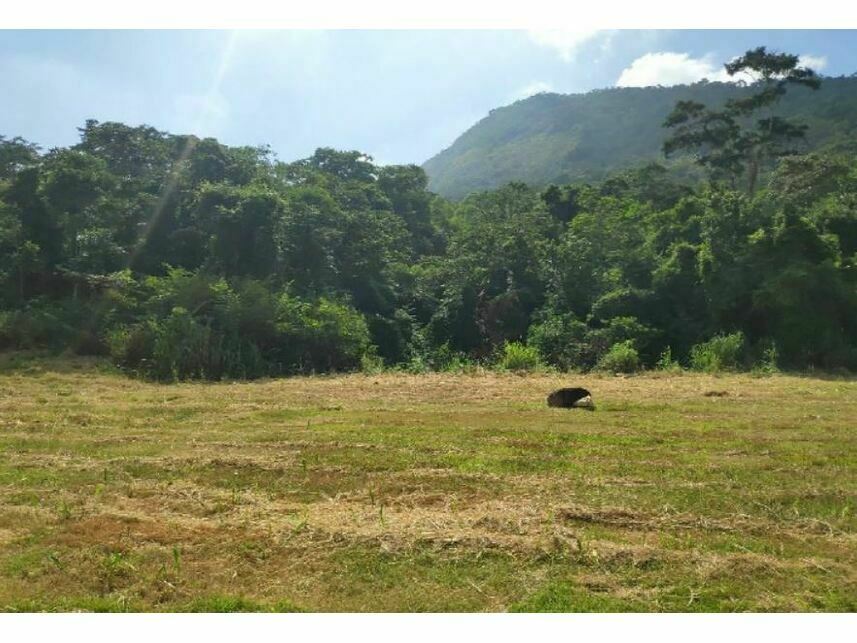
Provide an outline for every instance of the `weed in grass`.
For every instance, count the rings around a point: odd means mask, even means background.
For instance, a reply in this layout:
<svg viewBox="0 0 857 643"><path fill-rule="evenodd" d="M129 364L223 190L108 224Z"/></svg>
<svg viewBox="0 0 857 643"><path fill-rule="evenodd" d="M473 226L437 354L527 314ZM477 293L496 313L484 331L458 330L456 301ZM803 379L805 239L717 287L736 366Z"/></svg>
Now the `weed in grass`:
<svg viewBox="0 0 857 643"><path fill-rule="evenodd" d="M633 603L626 600L614 598L603 592L603 587L591 584L589 588L577 586L567 581L551 581L525 599L512 605L509 612L623 612L638 611Z"/></svg>
<svg viewBox="0 0 857 643"><path fill-rule="evenodd" d="M128 561L125 553L116 551L110 551L106 553L101 561L100 575L103 588L103 594L111 594L116 588L116 581L126 576L137 569Z"/></svg>
<svg viewBox="0 0 857 643"><path fill-rule="evenodd" d="M182 558L182 554L181 549L178 545L174 545L172 548L173 564L176 575L181 575L182 567L181 562Z"/></svg>
<svg viewBox="0 0 857 643"><path fill-rule="evenodd" d="M181 611L201 613L223 613L246 612L299 612L303 611L288 600L277 601L272 604L265 604L240 596L211 596L196 599L185 605Z"/></svg>
<svg viewBox="0 0 857 643"><path fill-rule="evenodd" d="M65 567L55 552L52 551L47 554L47 558L55 567L61 571L65 571Z"/></svg>
<svg viewBox="0 0 857 643"><path fill-rule="evenodd" d="M57 511L59 516L60 520L67 521L72 518L72 512L71 508L67 502L64 500L61 501Z"/></svg>

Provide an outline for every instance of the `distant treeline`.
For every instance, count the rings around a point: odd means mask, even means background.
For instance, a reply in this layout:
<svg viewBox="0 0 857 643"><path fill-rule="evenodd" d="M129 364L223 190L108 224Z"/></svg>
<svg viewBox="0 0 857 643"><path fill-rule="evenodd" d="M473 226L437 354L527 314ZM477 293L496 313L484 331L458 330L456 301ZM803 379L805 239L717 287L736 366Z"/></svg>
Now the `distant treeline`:
<svg viewBox="0 0 857 643"><path fill-rule="evenodd" d="M171 135L151 128L87 121L79 145L44 152L22 139L0 139L0 348L61 350L107 355L128 371L161 379L247 377L397 366L414 370L441 369L480 361L524 368L541 363L564 369L670 367L678 363L704 368L765 366L799 369L857 368L857 158L843 151L780 158L754 195L709 182L690 187L675 182L663 167L652 163L611 176L598 184L555 185L539 190L517 182L452 203L428 192L425 172L417 166L376 166L362 153L320 149L308 159L292 163L277 162L268 148L228 147L210 139Z"/></svg>

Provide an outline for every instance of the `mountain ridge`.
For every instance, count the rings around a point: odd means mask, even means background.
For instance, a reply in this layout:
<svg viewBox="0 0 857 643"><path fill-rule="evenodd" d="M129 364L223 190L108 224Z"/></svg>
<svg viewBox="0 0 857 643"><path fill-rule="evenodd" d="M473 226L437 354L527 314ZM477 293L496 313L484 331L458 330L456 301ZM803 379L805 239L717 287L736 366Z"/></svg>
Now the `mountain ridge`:
<svg viewBox="0 0 857 643"><path fill-rule="evenodd" d="M445 197L461 198L472 192L495 188L510 181L522 181L532 185L597 180L612 172L651 161L664 160L660 147L667 133L661 124L678 100L696 100L712 107L751 91L753 87L729 83L701 81L692 85L660 86L640 88L607 88L579 94L542 93L493 110L461 135L450 146L422 164L429 177L429 188ZM809 124L806 146L810 149L850 141L857 143L857 77L823 77L822 87L817 92L801 87L791 88L778 108L778 113L788 118L797 118ZM689 171L689 158L672 163Z"/></svg>

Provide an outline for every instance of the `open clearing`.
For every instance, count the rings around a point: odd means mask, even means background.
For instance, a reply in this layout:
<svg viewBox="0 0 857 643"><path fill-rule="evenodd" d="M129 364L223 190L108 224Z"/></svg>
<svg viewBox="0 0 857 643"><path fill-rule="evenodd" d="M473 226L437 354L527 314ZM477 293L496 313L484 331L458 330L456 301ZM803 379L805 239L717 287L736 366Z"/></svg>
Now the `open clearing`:
<svg viewBox="0 0 857 643"><path fill-rule="evenodd" d="M612 611L857 610L857 381L842 379L654 374L625 378L584 375L358 375L285 379L248 383L157 385L111 373L98 362L76 359L5 365L0 373L0 608L7 610ZM593 391L597 412L546 408L545 395L561 385L583 385Z"/></svg>

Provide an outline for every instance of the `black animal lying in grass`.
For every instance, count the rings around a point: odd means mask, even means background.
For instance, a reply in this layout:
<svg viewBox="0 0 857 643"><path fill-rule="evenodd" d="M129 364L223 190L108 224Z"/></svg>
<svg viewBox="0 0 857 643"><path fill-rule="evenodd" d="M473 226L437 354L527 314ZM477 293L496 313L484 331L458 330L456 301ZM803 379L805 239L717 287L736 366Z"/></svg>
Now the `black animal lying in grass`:
<svg viewBox="0 0 857 643"><path fill-rule="evenodd" d="M573 408L580 408L593 411L595 407L589 391L583 388L576 387L574 388L565 388L559 389L550 394L547 399L547 403L549 407Z"/></svg>

